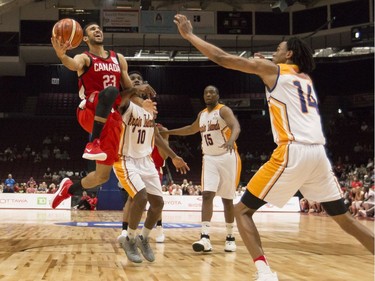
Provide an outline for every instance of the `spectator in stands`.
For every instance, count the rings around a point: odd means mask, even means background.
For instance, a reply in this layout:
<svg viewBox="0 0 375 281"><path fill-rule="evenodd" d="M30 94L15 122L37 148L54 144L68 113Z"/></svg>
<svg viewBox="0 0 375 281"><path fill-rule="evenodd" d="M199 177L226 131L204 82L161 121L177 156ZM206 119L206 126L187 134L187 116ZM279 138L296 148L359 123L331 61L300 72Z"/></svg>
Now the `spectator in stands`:
<svg viewBox="0 0 375 281"><path fill-rule="evenodd" d="M179 196L183 195L182 190L180 185L176 185L176 188L173 190L172 195L179 195Z"/></svg>
<svg viewBox="0 0 375 281"><path fill-rule="evenodd" d="M6 180L4 182L5 186L7 186L11 188L12 190L16 182L14 178L13 179L12 174L8 174L8 176Z"/></svg>
<svg viewBox="0 0 375 281"><path fill-rule="evenodd" d="M70 178L74 176L74 172L71 170L67 170L66 173L66 177L69 177Z"/></svg>
<svg viewBox="0 0 375 281"><path fill-rule="evenodd" d="M57 190L56 185L55 183L51 183L48 188L48 189L47 193L52 194L54 194Z"/></svg>
<svg viewBox="0 0 375 281"><path fill-rule="evenodd" d="M345 187L345 185L341 185L343 186L342 188L344 203L348 210L352 203L351 191L350 193L349 187Z"/></svg>
<svg viewBox="0 0 375 281"><path fill-rule="evenodd" d="M240 124L229 107L219 103L219 91L215 86L209 85L204 90L203 96L206 108L199 113L195 121L190 125L183 127L166 131L165 133L171 135L185 136L194 134L200 131L203 155L202 174L203 198L201 214L201 232L200 239L192 244L193 250L197 252L207 252L212 250L212 246L210 240L210 224L213 213L213 200L216 195L221 196L224 207L224 213L226 224L226 230L227 234L225 244L225 252L233 252L236 250L235 237L233 236L234 218L234 211L233 200L235 196L236 187L238 186L241 172L241 160L237 150L236 141L240 132ZM192 196L196 190L192 190Z"/></svg>
<svg viewBox="0 0 375 281"><path fill-rule="evenodd" d="M66 133L63 138L63 140L65 143L69 143L70 142L70 138Z"/></svg>
<svg viewBox="0 0 375 281"><path fill-rule="evenodd" d="M52 151L53 154L53 158L58 159L60 159L61 153L60 147L59 149L56 145L55 145Z"/></svg>
<svg viewBox="0 0 375 281"><path fill-rule="evenodd" d="M90 205L90 210L96 210L96 207L98 203L98 199L96 195L96 193L92 193L91 197L88 201Z"/></svg>
<svg viewBox="0 0 375 281"><path fill-rule="evenodd" d="M35 193L37 192L36 185L35 181L33 182L31 182L27 184L26 193Z"/></svg>
<svg viewBox="0 0 375 281"><path fill-rule="evenodd" d="M360 187L364 186L363 185L362 181L358 179L358 177L357 176L353 176L353 179L351 183L351 188L354 189Z"/></svg>
<svg viewBox="0 0 375 281"><path fill-rule="evenodd" d="M68 154L67 150L64 150L62 154L60 155L60 159L63 160L69 160L70 158L69 154Z"/></svg>
<svg viewBox="0 0 375 281"><path fill-rule="evenodd" d="M37 193L47 193L48 189L48 187L46 183L47 182L41 182L37 188Z"/></svg>
<svg viewBox="0 0 375 281"><path fill-rule="evenodd" d="M29 144L28 143L25 147L24 151L25 151L28 156L31 152L31 148Z"/></svg>
<svg viewBox="0 0 375 281"><path fill-rule="evenodd" d="M19 189L18 193L26 193L26 183L21 183Z"/></svg>
<svg viewBox="0 0 375 281"><path fill-rule="evenodd" d="M170 194L166 185L162 185L162 191L163 195L170 195Z"/></svg>
<svg viewBox="0 0 375 281"><path fill-rule="evenodd" d="M66 170L62 167L59 171L58 173L60 177L61 178L65 178L66 174Z"/></svg>
<svg viewBox="0 0 375 281"><path fill-rule="evenodd" d="M51 144L52 142L51 138L48 136L46 136L42 143L43 145L47 145L47 146Z"/></svg>
<svg viewBox="0 0 375 281"><path fill-rule="evenodd" d="M3 193L14 193L15 192L13 188L12 189L9 185L5 185L4 190L3 188Z"/></svg>
<svg viewBox="0 0 375 281"><path fill-rule="evenodd" d="M61 177L60 176L55 170L52 175L52 182L56 184L59 182Z"/></svg>
<svg viewBox="0 0 375 281"><path fill-rule="evenodd" d="M371 185L365 193L364 198L364 200L362 204L363 209L367 212L374 207L375 203L375 184L371 184Z"/></svg>
<svg viewBox="0 0 375 281"><path fill-rule="evenodd" d="M7 147L4 151L4 155L8 161L13 158L13 152L11 148L9 147Z"/></svg>
<svg viewBox="0 0 375 281"><path fill-rule="evenodd" d="M188 195L188 188L189 184L187 180L188 179L183 179L183 181L181 185L182 195Z"/></svg>
<svg viewBox="0 0 375 281"><path fill-rule="evenodd" d="M42 151L42 158L45 159L49 159L51 153L50 149L46 146L45 146Z"/></svg>
<svg viewBox="0 0 375 281"><path fill-rule="evenodd" d="M302 198L300 201L300 211L303 213L308 213L310 209L309 203L307 199L306 198Z"/></svg>
<svg viewBox="0 0 375 281"><path fill-rule="evenodd" d="M368 130L368 126L366 122L367 121L362 121L361 128L360 126L361 132L367 132Z"/></svg>
<svg viewBox="0 0 375 281"><path fill-rule="evenodd" d="M200 185L195 185L195 189L194 187L195 191L195 195L200 195L198 196L202 195L202 186Z"/></svg>
<svg viewBox="0 0 375 281"><path fill-rule="evenodd" d="M15 183L13 187L14 192L16 193L20 193L21 187L20 189L19 183Z"/></svg>
<svg viewBox="0 0 375 281"><path fill-rule="evenodd" d="M362 186L359 186L352 189L353 199L353 201L351 205L351 212L353 216L356 216L361 208L362 204L364 200L364 196L365 194L364 190Z"/></svg>
<svg viewBox="0 0 375 281"><path fill-rule="evenodd" d="M82 193L82 197L81 197L79 202L78 203L74 208L74 209L85 210L90 210L91 208L91 206L88 200L91 198L87 193L88 192L84 191Z"/></svg>
<svg viewBox="0 0 375 281"><path fill-rule="evenodd" d="M47 180L52 180L52 173L50 167L47 167L47 168L43 176L44 179Z"/></svg>
<svg viewBox="0 0 375 281"><path fill-rule="evenodd" d="M32 162L36 163L40 163L42 160L41 154L40 153L36 153L35 158L34 156L34 161Z"/></svg>
<svg viewBox="0 0 375 281"><path fill-rule="evenodd" d="M37 184L33 177L30 177L26 184L27 184L28 187L31 186L35 187Z"/></svg>

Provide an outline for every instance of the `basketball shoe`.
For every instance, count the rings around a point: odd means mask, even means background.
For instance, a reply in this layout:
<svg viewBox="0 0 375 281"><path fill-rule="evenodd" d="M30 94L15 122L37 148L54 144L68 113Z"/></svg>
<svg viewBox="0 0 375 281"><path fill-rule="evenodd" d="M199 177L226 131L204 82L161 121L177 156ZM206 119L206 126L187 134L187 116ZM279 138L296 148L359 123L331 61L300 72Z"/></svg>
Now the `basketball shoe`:
<svg viewBox="0 0 375 281"><path fill-rule="evenodd" d="M119 242L120 247L123 247L123 245L125 241L127 236L127 232L126 230L122 230L121 236L120 234L117 238L118 244Z"/></svg>
<svg viewBox="0 0 375 281"><path fill-rule="evenodd" d="M105 161L107 158L107 154L101 150L100 145L100 140L98 139L94 139L93 142L90 142L86 145L84 153L82 156L82 158L89 160Z"/></svg>
<svg viewBox="0 0 375 281"><path fill-rule="evenodd" d="M234 252L236 251L236 247L235 238L234 236L229 236L229 234L226 238L225 246L224 251L227 252Z"/></svg>
<svg viewBox="0 0 375 281"><path fill-rule="evenodd" d="M142 258L141 258L137 247L137 243L136 238L131 238L130 240L128 236L126 236L126 237L123 244L122 243L122 247L124 250L128 259L133 262L136 263L142 263Z"/></svg>
<svg viewBox="0 0 375 281"><path fill-rule="evenodd" d="M138 235L136 239L136 242L138 247L141 251L145 259L151 262L155 261L155 257L153 252L150 246L149 241L149 237L145 238L141 235Z"/></svg>
<svg viewBox="0 0 375 281"><path fill-rule="evenodd" d="M156 229L156 234L155 241L158 243L163 243L165 239L165 236L163 232L163 227L161 226L157 226Z"/></svg>
<svg viewBox="0 0 375 281"><path fill-rule="evenodd" d="M73 195L68 193L69 187L74 183L68 178L64 178L60 183L59 188L56 193L57 194L54 198L52 202L52 208L54 209L59 205L60 205L62 201L72 196Z"/></svg>
<svg viewBox="0 0 375 281"><path fill-rule="evenodd" d="M278 277L276 272L270 272L272 271L267 272L263 272L259 271L255 274L255 280L258 281L279 281Z"/></svg>
<svg viewBox="0 0 375 281"><path fill-rule="evenodd" d="M192 246L194 251L197 252L208 252L212 251L212 246L211 244L209 235L205 234L201 234L201 238L200 240L193 243Z"/></svg>

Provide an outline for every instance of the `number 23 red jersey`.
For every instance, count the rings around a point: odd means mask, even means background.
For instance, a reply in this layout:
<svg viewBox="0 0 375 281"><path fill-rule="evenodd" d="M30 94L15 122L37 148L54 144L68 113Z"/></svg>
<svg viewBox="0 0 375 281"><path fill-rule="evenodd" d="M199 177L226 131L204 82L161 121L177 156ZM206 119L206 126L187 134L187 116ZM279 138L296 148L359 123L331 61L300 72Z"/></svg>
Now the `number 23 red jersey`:
<svg viewBox="0 0 375 281"><path fill-rule="evenodd" d="M90 96L90 94L96 91L100 92L101 91L109 86L113 86L120 90L121 74L121 69L117 54L113 51L109 51L108 57L106 58L99 57L87 51L83 53L90 57L90 65L85 71L79 78L79 94L82 99ZM116 100L117 106L121 100L120 94Z"/></svg>

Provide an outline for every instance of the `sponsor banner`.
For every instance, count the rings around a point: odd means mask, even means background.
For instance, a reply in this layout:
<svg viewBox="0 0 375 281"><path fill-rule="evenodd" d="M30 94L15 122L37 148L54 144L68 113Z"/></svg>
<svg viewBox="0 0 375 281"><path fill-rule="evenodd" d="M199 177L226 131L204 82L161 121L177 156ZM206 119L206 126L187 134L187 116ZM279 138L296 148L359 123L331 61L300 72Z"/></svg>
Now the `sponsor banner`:
<svg viewBox="0 0 375 281"><path fill-rule="evenodd" d="M201 211L202 203L202 196L176 196L164 196L164 206L163 210L168 211ZM259 209L259 211L268 212L299 212L300 210L299 201L298 197L292 197L283 208L279 208L270 204L266 204ZM213 203L213 211L224 211L221 197L215 196ZM239 202L241 197L237 197L233 200L235 204Z"/></svg>
<svg viewBox="0 0 375 281"><path fill-rule="evenodd" d="M0 209L6 209L10 208L21 209L51 209L50 203L55 196L55 194L31 194L9 193L0 193ZM56 209L71 209L71 198L68 198L61 203Z"/></svg>
<svg viewBox="0 0 375 281"><path fill-rule="evenodd" d="M120 33L137 33L139 29L139 14L138 10L129 10L125 11L117 10L103 10L103 32Z"/></svg>
<svg viewBox="0 0 375 281"><path fill-rule="evenodd" d="M66 210L58 209L60 210L40 209L0 209L0 214L2 218L1 223L19 223L23 224L30 223L38 223L38 224L62 221L71 221L71 210Z"/></svg>
<svg viewBox="0 0 375 281"><path fill-rule="evenodd" d="M252 12L217 12L217 34L252 34Z"/></svg>
<svg viewBox="0 0 375 281"><path fill-rule="evenodd" d="M170 34L177 34L177 27L173 21L176 13L175 11L141 11L140 32L143 33L147 33Z"/></svg>
<svg viewBox="0 0 375 281"><path fill-rule="evenodd" d="M182 13L189 19L193 27L195 35L196 34L215 34L216 32L215 19L215 12L213 11L183 11Z"/></svg>

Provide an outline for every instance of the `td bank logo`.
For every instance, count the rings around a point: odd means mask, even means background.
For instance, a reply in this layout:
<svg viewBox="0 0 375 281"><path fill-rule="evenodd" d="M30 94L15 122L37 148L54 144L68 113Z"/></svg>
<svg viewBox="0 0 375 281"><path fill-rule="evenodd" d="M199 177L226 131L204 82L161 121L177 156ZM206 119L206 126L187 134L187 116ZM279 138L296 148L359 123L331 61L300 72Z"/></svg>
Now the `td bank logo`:
<svg viewBox="0 0 375 281"><path fill-rule="evenodd" d="M37 205L47 205L47 198L43 197L37 197Z"/></svg>

